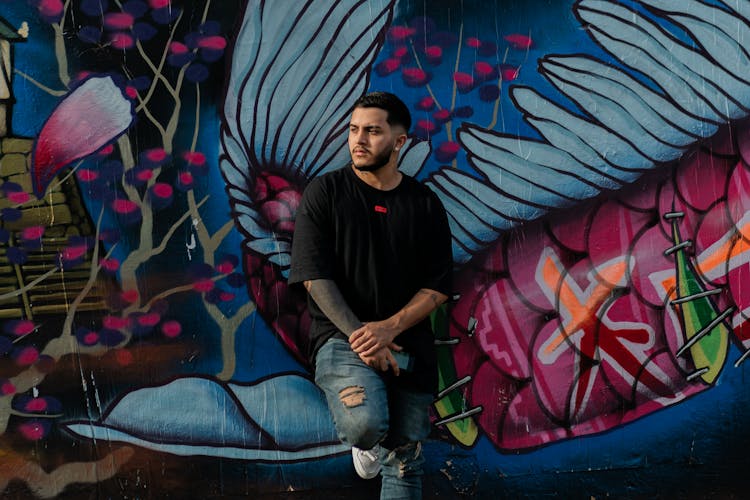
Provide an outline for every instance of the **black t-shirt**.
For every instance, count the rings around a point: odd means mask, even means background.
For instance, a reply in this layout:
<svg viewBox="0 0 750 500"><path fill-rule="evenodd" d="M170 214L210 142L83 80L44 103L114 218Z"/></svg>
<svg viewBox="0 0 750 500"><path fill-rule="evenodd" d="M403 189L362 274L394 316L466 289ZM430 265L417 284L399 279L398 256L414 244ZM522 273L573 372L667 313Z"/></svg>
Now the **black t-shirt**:
<svg viewBox="0 0 750 500"><path fill-rule="evenodd" d="M445 211L437 196L424 185L405 174L397 187L386 192L373 188L357 177L350 165L316 178L306 187L296 217L289 284L318 279L333 279L354 313L362 322L384 320L400 310L422 288L432 289L450 296L452 261L450 232ZM406 387L431 392L435 391L437 378L434 342L429 320L425 320L399 335L394 341L415 357L415 367L410 373L401 372L399 379ZM319 347L331 337L346 338L310 299L308 303L312 321L310 333L313 359Z"/></svg>

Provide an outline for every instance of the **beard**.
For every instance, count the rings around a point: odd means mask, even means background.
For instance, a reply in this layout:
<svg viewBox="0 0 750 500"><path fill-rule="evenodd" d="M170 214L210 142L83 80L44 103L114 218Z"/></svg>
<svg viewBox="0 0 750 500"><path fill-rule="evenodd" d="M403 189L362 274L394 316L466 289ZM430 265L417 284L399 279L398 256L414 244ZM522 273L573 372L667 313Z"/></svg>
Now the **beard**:
<svg viewBox="0 0 750 500"><path fill-rule="evenodd" d="M378 170L389 163L391 155L393 148L392 150L383 152L373 157L371 162L367 164L363 165L357 165L354 161L352 158L352 163L355 169L364 172L374 172Z"/></svg>

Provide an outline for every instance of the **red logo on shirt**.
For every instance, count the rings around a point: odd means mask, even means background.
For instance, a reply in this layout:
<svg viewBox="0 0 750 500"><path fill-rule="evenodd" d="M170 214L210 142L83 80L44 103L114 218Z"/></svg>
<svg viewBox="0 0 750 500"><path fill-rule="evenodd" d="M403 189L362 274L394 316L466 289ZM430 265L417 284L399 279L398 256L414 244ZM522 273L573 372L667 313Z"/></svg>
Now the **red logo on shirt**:
<svg viewBox="0 0 750 500"><path fill-rule="evenodd" d="M383 213L383 214L387 213L387 208L383 206L377 205L375 205L374 210L379 213Z"/></svg>

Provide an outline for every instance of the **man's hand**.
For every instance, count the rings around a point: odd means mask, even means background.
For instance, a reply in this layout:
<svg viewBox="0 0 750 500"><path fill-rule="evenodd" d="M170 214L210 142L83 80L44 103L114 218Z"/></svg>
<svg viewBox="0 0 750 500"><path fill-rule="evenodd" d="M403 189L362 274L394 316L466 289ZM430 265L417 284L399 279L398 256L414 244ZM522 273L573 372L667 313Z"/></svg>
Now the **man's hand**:
<svg viewBox="0 0 750 500"><path fill-rule="evenodd" d="M349 338L350 345L354 351L361 355L372 356L380 349L387 348L397 351L401 351L401 347L393 343L394 339L400 334L429 316L429 314L442 304L448 297L442 293L429 289L424 288L419 290L405 306L392 316L384 320L366 323L352 332Z"/></svg>
<svg viewBox="0 0 750 500"><path fill-rule="evenodd" d="M349 338L351 348L361 356L372 356L382 349L386 348L399 351L403 348L393 343L397 335L401 333L401 330L394 326L394 322L389 318L388 320L378 321L366 323L361 327L354 331Z"/></svg>
<svg viewBox="0 0 750 500"><path fill-rule="evenodd" d="M393 369L395 375L397 376L401 373L399 367L390 349L386 347L381 349L370 355L358 354L364 363L377 370L386 371L390 368Z"/></svg>

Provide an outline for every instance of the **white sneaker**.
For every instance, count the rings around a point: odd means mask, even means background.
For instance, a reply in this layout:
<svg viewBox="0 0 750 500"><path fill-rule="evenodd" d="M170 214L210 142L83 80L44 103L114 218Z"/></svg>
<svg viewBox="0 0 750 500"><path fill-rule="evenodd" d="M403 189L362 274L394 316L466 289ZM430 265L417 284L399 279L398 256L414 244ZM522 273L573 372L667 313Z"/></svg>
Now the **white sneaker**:
<svg viewBox="0 0 750 500"><path fill-rule="evenodd" d="M378 452L379 446L376 446L369 450L363 450L356 447L352 447L352 457L355 470L360 477L364 479L371 479L375 477L379 474L381 467L378 457Z"/></svg>

